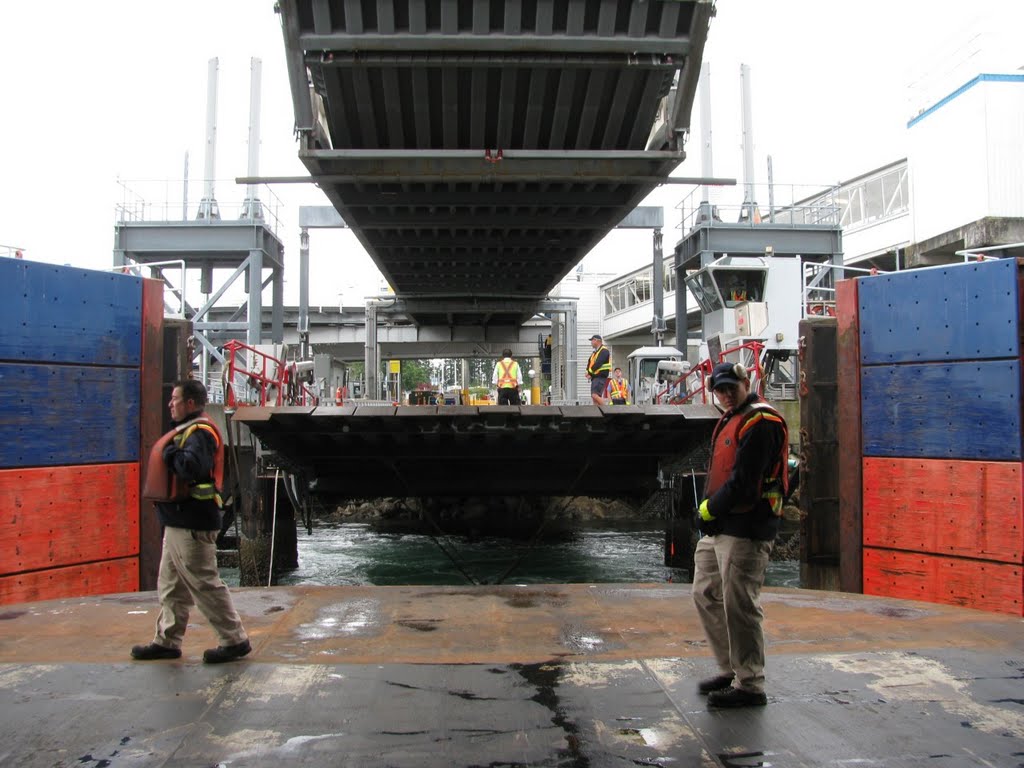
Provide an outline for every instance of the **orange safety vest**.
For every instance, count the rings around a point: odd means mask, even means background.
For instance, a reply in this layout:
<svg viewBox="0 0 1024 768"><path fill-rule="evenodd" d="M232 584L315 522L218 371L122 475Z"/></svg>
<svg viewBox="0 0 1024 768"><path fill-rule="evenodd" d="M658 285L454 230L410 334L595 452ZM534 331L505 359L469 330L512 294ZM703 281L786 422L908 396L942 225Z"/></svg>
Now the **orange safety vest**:
<svg viewBox="0 0 1024 768"><path fill-rule="evenodd" d="M628 382L624 379L619 379L611 378L608 382L608 392L610 397L614 399L623 399L627 401L627 405L629 398L628 393L629 387Z"/></svg>
<svg viewBox="0 0 1024 768"><path fill-rule="evenodd" d="M587 369L587 373L593 376L597 375L603 372L608 374L612 369L610 352L606 363L595 369L593 367L597 357L602 350L607 350L606 346L602 345L593 351L588 361Z"/></svg>
<svg viewBox="0 0 1024 768"><path fill-rule="evenodd" d="M518 388L518 364L514 361L510 360L506 363L505 358L497 363L500 369L500 373L497 384L498 388Z"/></svg>
<svg viewBox="0 0 1024 768"><path fill-rule="evenodd" d="M709 498L726 483L734 467L740 439L761 420L766 419L782 425L784 437L778 459L770 465L763 478L759 480L758 497L768 502L774 515L781 516L783 502L788 489L788 427L779 412L762 400L751 404L741 412L723 415L716 426L712 438L713 452L709 468L705 496ZM736 510L742 512L750 511L752 504Z"/></svg>
<svg viewBox="0 0 1024 768"><path fill-rule="evenodd" d="M344 398L343 397L343 391L341 386L336 388L335 399L335 406L342 406Z"/></svg>
<svg viewBox="0 0 1024 768"><path fill-rule="evenodd" d="M162 502L173 502L191 499L202 500L215 500L220 507L222 503L219 491L223 486L224 462L224 445L215 423L206 416L199 416L172 429L155 442L151 449L142 494L144 499ZM198 428L208 432L214 437L216 445L213 471L211 480L190 485L173 473L163 460L163 450L172 440L179 448Z"/></svg>

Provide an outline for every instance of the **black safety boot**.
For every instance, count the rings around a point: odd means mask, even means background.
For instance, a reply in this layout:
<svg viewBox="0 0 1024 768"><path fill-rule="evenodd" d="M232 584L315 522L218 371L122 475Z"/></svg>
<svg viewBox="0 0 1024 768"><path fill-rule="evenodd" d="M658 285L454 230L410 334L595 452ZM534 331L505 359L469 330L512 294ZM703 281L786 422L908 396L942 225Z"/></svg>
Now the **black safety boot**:
<svg viewBox="0 0 1024 768"><path fill-rule="evenodd" d="M766 694L758 691L752 691L731 687L725 690L714 691L708 694L707 705L709 709L716 709L737 708L757 706L765 706L767 702Z"/></svg>
<svg viewBox="0 0 1024 768"><path fill-rule="evenodd" d="M203 656L204 662L211 664L230 662L242 658L251 652L251 645L248 639L237 644L226 646L219 646L215 648L205 650Z"/></svg>
<svg viewBox="0 0 1024 768"><path fill-rule="evenodd" d="M698 684L698 694L705 695L730 687L735 677L731 674L722 674L702 680Z"/></svg>
<svg viewBox="0 0 1024 768"><path fill-rule="evenodd" d="M180 649L167 647L155 643L151 643L147 645L137 645L132 647L131 654L132 658L138 660L149 660L176 659L180 658L182 654Z"/></svg>

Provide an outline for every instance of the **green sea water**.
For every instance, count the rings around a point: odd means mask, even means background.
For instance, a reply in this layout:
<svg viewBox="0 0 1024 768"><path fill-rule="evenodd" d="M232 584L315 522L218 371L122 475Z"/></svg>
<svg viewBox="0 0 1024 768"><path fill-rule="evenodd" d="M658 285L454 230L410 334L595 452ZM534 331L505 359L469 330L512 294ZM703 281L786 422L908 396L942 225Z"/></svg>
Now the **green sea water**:
<svg viewBox="0 0 1024 768"><path fill-rule="evenodd" d="M623 583L689 582L687 571L663 565L664 531L660 528L582 528L565 535L535 542L487 537L472 540L458 536L431 537L427 535L376 531L371 525L357 523L335 524L317 523L311 536L300 530L298 542L299 568L279 575L279 585L464 585L468 584ZM799 587L799 564L794 561L770 562L766 583L775 586ZM237 584L237 570L223 569L227 582Z"/></svg>

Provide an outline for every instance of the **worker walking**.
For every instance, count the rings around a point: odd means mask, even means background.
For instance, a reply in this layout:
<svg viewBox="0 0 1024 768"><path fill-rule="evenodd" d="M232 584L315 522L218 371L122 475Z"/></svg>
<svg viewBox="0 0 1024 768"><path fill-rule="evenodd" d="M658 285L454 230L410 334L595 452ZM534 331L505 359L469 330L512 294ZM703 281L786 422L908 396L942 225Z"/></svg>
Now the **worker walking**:
<svg viewBox="0 0 1024 768"><path fill-rule="evenodd" d="M588 361L586 375L591 383L591 396L593 404L598 406L606 404L605 395L609 374L612 369L610 351L604 346L602 336L595 334L590 339L593 351Z"/></svg>
<svg viewBox="0 0 1024 768"><path fill-rule="evenodd" d="M704 499L698 509L702 536L696 547L692 596L712 652L719 667L719 674L698 683L698 693L708 696L708 708L728 708L766 705L763 674L765 655L760 594L772 546L778 532L788 476L788 428L782 416L755 393L751 393L749 375L742 365L723 362L713 368L711 386L725 410L715 428Z"/></svg>
<svg viewBox="0 0 1024 768"><path fill-rule="evenodd" d="M219 488L223 472L223 442L216 426L203 412L208 397L204 384L189 379L175 386L168 404L175 428L158 441L149 459L167 480L163 497L155 505L164 533L157 585L160 607L153 640L150 644L133 646L131 656L136 660L179 659L191 607L196 604L218 637L220 646L205 651L202 658L207 664L237 660L251 652L251 646L227 587L219 575L215 543L220 529ZM154 498L148 476L145 497Z"/></svg>
<svg viewBox="0 0 1024 768"><path fill-rule="evenodd" d="M606 396L610 401L612 405L628 405L632 404L631 388L628 382L622 376L622 369L619 367L614 368L612 377L608 379L607 386Z"/></svg>
<svg viewBox="0 0 1024 768"><path fill-rule="evenodd" d="M492 384L497 387L498 396L497 405L520 405L520 389L523 383L520 365L512 359L512 350L507 348L502 351L502 359L497 362L494 368L492 376Z"/></svg>

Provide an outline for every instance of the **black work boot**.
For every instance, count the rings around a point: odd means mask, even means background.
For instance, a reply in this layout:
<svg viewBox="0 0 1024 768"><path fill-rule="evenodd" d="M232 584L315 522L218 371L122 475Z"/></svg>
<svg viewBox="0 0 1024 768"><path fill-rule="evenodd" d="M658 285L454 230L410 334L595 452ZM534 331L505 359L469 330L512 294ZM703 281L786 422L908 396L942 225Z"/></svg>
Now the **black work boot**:
<svg viewBox="0 0 1024 768"><path fill-rule="evenodd" d="M155 643L151 643L147 645L137 645L132 647L131 654L132 658L138 660L149 660L176 659L180 658L182 654L180 649L167 647Z"/></svg>
<svg viewBox="0 0 1024 768"><path fill-rule="evenodd" d="M707 705L709 709L716 709L737 708L757 706L765 706L767 702L766 694L759 691L751 691L733 687L724 690L714 691L708 694Z"/></svg>
<svg viewBox="0 0 1024 768"><path fill-rule="evenodd" d="M205 650L203 656L204 663L212 664L229 662L242 658L251 652L251 645L248 638L240 643L234 645L224 646Z"/></svg>
<svg viewBox="0 0 1024 768"><path fill-rule="evenodd" d="M702 680L697 685L699 695L707 695L712 692L721 690L730 687L735 677L731 674L720 674L716 676Z"/></svg>

